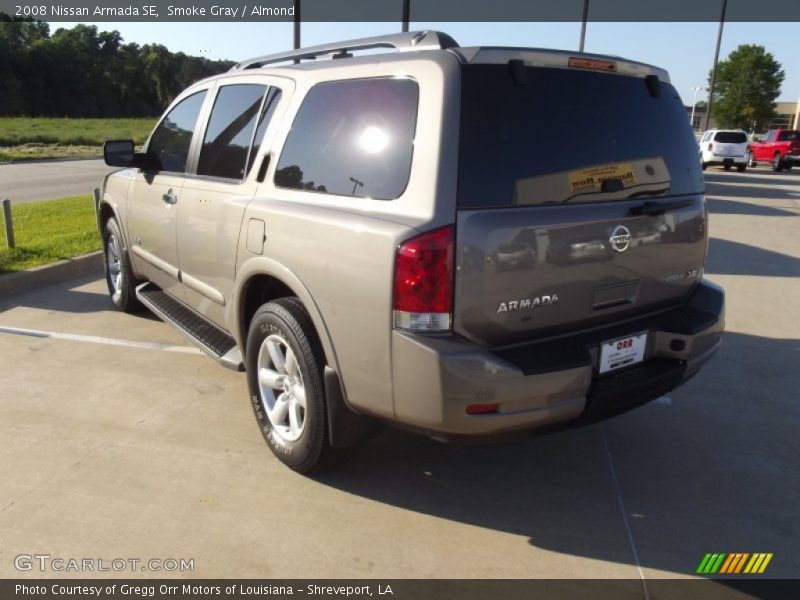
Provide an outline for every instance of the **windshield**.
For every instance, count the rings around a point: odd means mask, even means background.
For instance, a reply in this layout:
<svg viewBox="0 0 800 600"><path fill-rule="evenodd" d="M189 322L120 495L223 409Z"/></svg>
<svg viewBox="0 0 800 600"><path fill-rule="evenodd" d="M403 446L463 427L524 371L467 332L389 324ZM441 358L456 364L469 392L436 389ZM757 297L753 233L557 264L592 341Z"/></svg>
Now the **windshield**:
<svg viewBox="0 0 800 600"><path fill-rule="evenodd" d="M725 143L742 144L747 143L747 135L743 132L718 132L713 140L720 143Z"/></svg>
<svg viewBox="0 0 800 600"><path fill-rule="evenodd" d="M459 167L459 205L471 207L491 207L571 202L591 202L645 196L690 194L702 192L703 186L696 145L683 104L672 85L661 82L659 95L651 94L643 78L573 69L526 67L524 80L517 84L507 64L463 65Z"/></svg>

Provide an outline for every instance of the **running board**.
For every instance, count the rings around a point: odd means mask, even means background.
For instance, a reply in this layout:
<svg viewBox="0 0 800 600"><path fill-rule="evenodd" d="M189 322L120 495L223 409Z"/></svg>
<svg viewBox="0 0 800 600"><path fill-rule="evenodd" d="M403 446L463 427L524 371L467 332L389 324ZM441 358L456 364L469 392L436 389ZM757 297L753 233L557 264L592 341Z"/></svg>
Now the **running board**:
<svg viewBox="0 0 800 600"><path fill-rule="evenodd" d="M231 336L209 321L184 305L153 284L148 282L136 287L136 298L157 316L167 323L173 326L190 341L224 366L235 371L244 371L244 367L241 354L234 340Z"/></svg>

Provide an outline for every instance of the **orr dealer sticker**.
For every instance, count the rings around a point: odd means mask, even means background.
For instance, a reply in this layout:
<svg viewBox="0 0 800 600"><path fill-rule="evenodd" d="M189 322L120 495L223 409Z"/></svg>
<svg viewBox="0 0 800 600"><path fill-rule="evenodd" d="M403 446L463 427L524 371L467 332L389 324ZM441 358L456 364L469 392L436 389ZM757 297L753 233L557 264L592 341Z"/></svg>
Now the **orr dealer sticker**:
<svg viewBox="0 0 800 600"><path fill-rule="evenodd" d="M604 373L641 362L643 360L646 345L647 333L645 332L639 334L602 343L599 367L599 373Z"/></svg>
<svg viewBox="0 0 800 600"><path fill-rule="evenodd" d="M625 188L637 183L633 167L631 163L614 163L576 170L568 172L569 190L572 194L583 192L596 191L601 191L603 182L609 179L619 180Z"/></svg>

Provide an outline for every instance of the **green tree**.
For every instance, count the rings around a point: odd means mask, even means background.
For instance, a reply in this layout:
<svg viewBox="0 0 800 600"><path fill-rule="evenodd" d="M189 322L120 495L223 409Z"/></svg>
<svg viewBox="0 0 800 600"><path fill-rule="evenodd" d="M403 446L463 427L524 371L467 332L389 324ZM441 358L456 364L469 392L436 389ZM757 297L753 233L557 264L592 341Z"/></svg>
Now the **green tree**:
<svg viewBox="0 0 800 600"><path fill-rule="evenodd" d="M785 75L779 62L762 45L741 45L726 58L718 63L712 115L720 127L726 128L759 129L767 125L774 115L775 101L780 93L781 86Z"/></svg>

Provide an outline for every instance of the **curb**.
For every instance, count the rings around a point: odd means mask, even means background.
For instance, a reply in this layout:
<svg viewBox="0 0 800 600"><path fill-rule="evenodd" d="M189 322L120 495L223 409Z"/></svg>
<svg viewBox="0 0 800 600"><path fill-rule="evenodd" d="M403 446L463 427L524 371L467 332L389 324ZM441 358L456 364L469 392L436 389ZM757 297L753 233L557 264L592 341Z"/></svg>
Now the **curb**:
<svg viewBox="0 0 800 600"><path fill-rule="evenodd" d="M100 273L103 269L103 254L101 250L91 253L34 268L24 271L0 275L0 299L4 299L13 295L23 293L41 287L66 281L79 276L92 273Z"/></svg>

